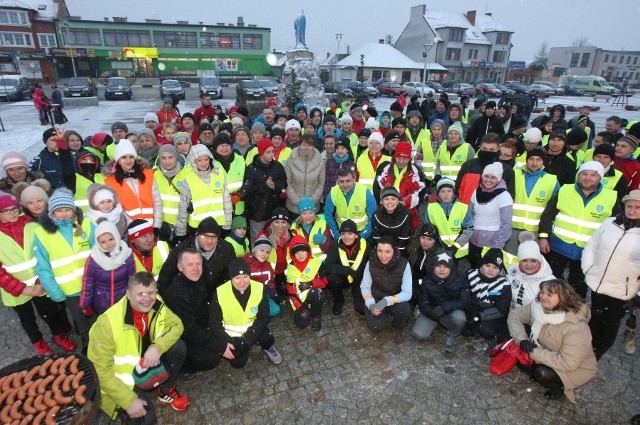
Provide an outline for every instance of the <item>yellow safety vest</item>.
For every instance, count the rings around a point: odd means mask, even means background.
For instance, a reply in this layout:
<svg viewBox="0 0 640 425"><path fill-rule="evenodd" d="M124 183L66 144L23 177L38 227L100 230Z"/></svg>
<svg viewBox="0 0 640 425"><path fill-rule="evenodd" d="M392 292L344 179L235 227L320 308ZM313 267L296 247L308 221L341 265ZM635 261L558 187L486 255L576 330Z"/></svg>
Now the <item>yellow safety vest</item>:
<svg viewBox="0 0 640 425"><path fill-rule="evenodd" d="M414 144L415 147L413 160L420 151L422 154L422 160L420 161L420 165L424 173L426 178L430 180L433 179L435 172L435 159L431 143L430 134L430 130L423 129L419 134L417 139ZM407 137L411 137L406 129Z"/></svg>
<svg viewBox="0 0 640 425"><path fill-rule="evenodd" d="M454 204L448 219L447 218L442 207L439 203L430 203L427 207L427 213L429 220L438 230L442 241L448 246L453 246L455 242L462 230L462 226L468 210L468 206L457 200ZM458 248L454 258L461 258L467 256L469 252L469 246L468 243Z"/></svg>
<svg viewBox="0 0 640 425"><path fill-rule="evenodd" d="M519 168L521 168L525 166L527 159L527 153L526 151L521 154L515 157L515 165L514 169Z"/></svg>
<svg viewBox="0 0 640 425"><path fill-rule="evenodd" d="M364 258L366 245L366 240L359 238L359 249L357 254L354 260L349 260L349 259L345 251L338 246L338 252L341 264L349 267L356 272L361 265ZM353 283L353 279L350 275L347 278L349 284Z"/></svg>
<svg viewBox="0 0 640 425"><path fill-rule="evenodd" d="M225 225L224 201L223 197L225 181L225 174L223 170L218 173L210 172L210 186L208 186L194 173L188 173L185 180L188 184L192 197L193 212L189 216L188 223L193 228L197 228L200 222L208 217L213 217L221 226Z"/></svg>
<svg viewBox="0 0 640 425"><path fill-rule="evenodd" d="M89 186L93 184L104 184L104 176L101 174L96 174L94 177L95 183L80 174L76 173L76 184L74 198L74 202L76 206L81 208L83 212L87 212L89 208L89 202L87 194Z"/></svg>
<svg viewBox="0 0 640 425"><path fill-rule="evenodd" d="M152 270L150 271L156 280L164 263L168 257L170 250L167 243L164 241L158 241L154 247L152 251ZM135 267L134 265L135 272L147 271L142 263L139 259L137 255L133 254Z"/></svg>
<svg viewBox="0 0 640 425"><path fill-rule="evenodd" d="M14 239L0 231L0 245L2 248L0 251L0 261L5 271L28 286L33 286L37 278L35 267L36 261L33 250L33 244L35 229L39 226L35 223L28 223L24 228L24 248L21 247ZM29 301L32 297L21 294L17 296L12 295L3 289L0 289L0 293L3 304L8 307L14 307L24 304Z"/></svg>
<svg viewBox="0 0 640 425"><path fill-rule="evenodd" d="M604 176L601 181L603 187L608 189L615 190L615 187L620 179L622 175L622 172L618 170L614 170L614 176Z"/></svg>
<svg viewBox="0 0 640 425"><path fill-rule="evenodd" d="M228 236L224 239L228 242L233 246L235 254L238 257L243 257L246 253L250 252L249 244L247 239L245 237L245 243L246 244L242 245L239 243L233 238L229 236Z"/></svg>
<svg viewBox="0 0 640 425"><path fill-rule="evenodd" d="M84 150L85 149L94 155L99 159L101 165L105 163L105 153L96 148L92 146L84 146ZM108 146L108 147L113 145L113 144ZM115 152L115 147L114 150Z"/></svg>
<svg viewBox="0 0 640 425"><path fill-rule="evenodd" d="M163 207L163 221L175 226L177 220L178 211L180 200L180 195L179 190L175 183L170 183L168 178L159 170L154 171L154 180L157 186L161 196Z"/></svg>
<svg viewBox="0 0 640 425"><path fill-rule="evenodd" d="M295 221L291 227L291 231L306 238L311 248L312 254L315 258L319 258L323 262L326 258L326 254L321 250L320 245L315 244L313 241L313 235L318 234L324 234L327 227L326 221L321 219L316 219L307 238L303 230L302 226L299 226Z"/></svg>
<svg viewBox="0 0 640 425"><path fill-rule="evenodd" d="M580 150L573 152L567 151L566 155L573 161L576 163L576 170L580 168L581 165L585 162L584 158L585 156L585 152L581 150Z"/></svg>
<svg viewBox="0 0 640 425"><path fill-rule="evenodd" d="M89 241L91 220L84 220L82 224L83 231L80 236L73 236L72 246L70 246L64 236L58 231L54 233L48 233L42 226L38 226L35 230L35 234L48 254L51 268L56 282L65 296L71 296L79 294L81 290L85 263L91 252Z"/></svg>
<svg viewBox="0 0 640 425"><path fill-rule="evenodd" d="M446 141L443 142L438 150L436 157L436 161L440 166L440 172L443 177L449 177L455 180L462 165L467 161L471 147L468 143L464 142L458 147L452 155L448 152Z"/></svg>
<svg viewBox="0 0 640 425"><path fill-rule="evenodd" d="M512 218L513 228L523 230L531 231L537 233L541 215L552 196L557 183L557 176L547 173L541 176L536 182L529 196L527 196L525 178L523 169L518 168L514 170L515 178L515 197L513 207L513 214Z"/></svg>
<svg viewBox="0 0 640 425"><path fill-rule="evenodd" d="M297 267L291 263L288 264L286 272L286 278L288 283L294 285L296 289L296 293L301 302L305 301L311 288L301 291L299 285L301 283L310 283L317 275L322 263L319 259L313 257L308 261L307 265L303 271L299 271Z"/></svg>
<svg viewBox="0 0 640 425"><path fill-rule="evenodd" d="M218 302L222 311L223 325L226 333L232 337L239 337L243 335L255 321L258 311L259 305L263 297L264 285L254 280L250 280L250 295L246 307L243 309L234 294L231 281L227 281L216 289Z"/></svg>
<svg viewBox="0 0 640 425"><path fill-rule="evenodd" d="M368 154L370 150L366 149L358 158L356 162L356 166L358 173L358 178L357 182L365 186L371 190L373 190L373 185L375 181L376 169L374 169ZM382 155L378 163L378 165L391 160L391 156Z"/></svg>
<svg viewBox="0 0 640 425"><path fill-rule="evenodd" d="M279 162L285 167L286 163L292 152L292 150L290 147L286 147L281 150L277 160Z"/></svg>
<svg viewBox="0 0 640 425"><path fill-rule="evenodd" d="M245 160L241 155L234 153L234 159L230 165L228 173L217 160L215 162L215 166L226 174L227 178L227 186L229 194L240 191L244 180L245 167L246 169ZM234 207L234 215L241 215L244 213L245 207L244 201L239 201ZM257 148L253 148L247 154L251 153L254 149L257 154ZM246 164L250 164L252 162L247 161Z"/></svg>
<svg viewBox="0 0 640 425"><path fill-rule="evenodd" d="M569 244L575 243L579 248L584 248L587 242L595 231L606 218L610 217L617 200L617 196L616 192L610 189L603 188L600 192L585 205L582 196L576 191L575 184L566 184L561 187L558 196L558 203L557 207L559 211L555 218L552 233L561 240Z"/></svg>
<svg viewBox="0 0 640 425"><path fill-rule="evenodd" d="M349 204L347 204L345 195L337 184L331 189L330 194L332 200L335 206L335 217L338 227L345 221L349 219L353 220L356 224L358 231L362 231L366 226L368 219L366 208L367 190L366 186L356 183L355 184L354 191L351 197Z"/></svg>

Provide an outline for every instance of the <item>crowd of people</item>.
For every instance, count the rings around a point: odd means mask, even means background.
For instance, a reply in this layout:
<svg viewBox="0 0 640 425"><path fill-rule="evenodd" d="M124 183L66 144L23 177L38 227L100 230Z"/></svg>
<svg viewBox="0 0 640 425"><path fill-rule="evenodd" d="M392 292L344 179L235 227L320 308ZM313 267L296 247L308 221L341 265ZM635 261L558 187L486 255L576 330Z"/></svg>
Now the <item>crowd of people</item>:
<svg viewBox="0 0 640 425"><path fill-rule="evenodd" d="M513 338L535 363L524 370L545 388L547 398L575 400L574 389L596 376L597 361L613 346L621 321L639 289L640 178L638 156L640 125L609 116L605 129L597 133L586 106L568 122L562 104L529 122L522 105L490 101L450 103L446 96L405 105L394 101L389 111L332 99L328 108L280 105L272 98L259 116L253 118L244 104L224 111L204 94L196 111L181 113L169 98L158 111L145 114L143 130L132 132L123 122L113 122L110 134L99 132L83 138L77 131L48 128L43 134L44 149L29 162L20 152L7 152L0 161L7 176L0 180L0 238L5 248L0 254L0 285L3 304L15 310L38 355L53 353L36 324L35 311L48 324L55 344L66 351L82 350L96 366L102 394L101 407L112 419L121 414L140 423L154 423L155 413L147 391L154 376L158 399L179 411L187 410L190 399L178 390L177 381L193 381L197 373L215 368L225 358L235 369L246 365L254 344L276 365L284 361L267 324L290 304L294 326L321 331L323 304L330 300L332 315L343 314L346 289L351 293L353 308L371 332L383 332L389 319L394 342L403 344L412 315L411 336L418 341L430 340L438 326L444 327L443 350L453 352L458 336L484 338L490 347ZM635 351L635 318L627 330L626 352ZM78 336L78 344L68 336L73 328ZM590 289L591 307L584 302Z"/></svg>

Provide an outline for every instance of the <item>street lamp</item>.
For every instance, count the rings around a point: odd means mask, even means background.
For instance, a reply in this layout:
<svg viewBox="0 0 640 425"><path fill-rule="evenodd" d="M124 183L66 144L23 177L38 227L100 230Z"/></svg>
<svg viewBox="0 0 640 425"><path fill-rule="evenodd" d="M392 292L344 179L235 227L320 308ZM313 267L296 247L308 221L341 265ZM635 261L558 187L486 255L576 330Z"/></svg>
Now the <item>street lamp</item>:
<svg viewBox="0 0 640 425"><path fill-rule="evenodd" d="M425 85L427 79L428 69L428 56L430 49L433 47L434 43L431 42L423 44L423 49L424 47L425 51L423 54L424 58L425 58L424 62L423 79L423 85Z"/></svg>
<svg viewBox="0 0 640 425"><path fill-rule="evenodd" d="M68 40L69 28L69 22L65 21L63 24L65 32L65 49L69 44ZM71 54L71 60L73 71L74 77L77 77L75 62L73 54Z"/></svg>
<svg viewBox="0 0 640 425"><path fill-rule="evenodd" d="M337 51L335 63L335 70L334 81L337 81L338 68L339 56L340 46L341 40L343 36L343 33L336 33L335 36L338 44L337 45Z"/></svg>

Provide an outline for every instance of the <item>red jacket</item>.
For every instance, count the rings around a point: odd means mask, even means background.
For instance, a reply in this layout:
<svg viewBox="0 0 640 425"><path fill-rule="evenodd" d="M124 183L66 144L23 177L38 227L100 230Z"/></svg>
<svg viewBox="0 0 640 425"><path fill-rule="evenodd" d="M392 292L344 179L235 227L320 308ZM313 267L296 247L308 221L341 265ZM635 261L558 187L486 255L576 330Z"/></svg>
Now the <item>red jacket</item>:
<svg viewBox="0 0 640 425"><path fill-rule="evenodd" d="M616 157L614 160L614 168L622 172L624 176L628 182L628 191L640 189L640 163L633 159L628 158L624 159Z"/></svg>
<svg viewBox="0 0 640 425"><path fill-rule="evenodd" d="M163 107L156 111L156 116L157 114L159 121L160 126L160 130L164 124L168 122L173 122L176 126L179 132L182 127L181 118L179 114L176 110L172 108L172 109L168 111Z"/></svg>
<svg viewBox="0 0 640 425"><path fill-rule="evenodd" d="M262 283L266 286L266 291L269 297L274 297L277 295L275 281L275 272L269 261L261 262L255 258L251 252L244 255L244 259L250 267L250 279Z"/></svg>
<svg viewBox="0 0 640 425"><path fill-rule="evenodd" d="M196 109L193 114L196 120L196 125L199 125L202 118L206 116L208 118L209 122L213 122L213 117L215 114L215 110L213 106L212 105L204 106L206 105L202 105Z"/></svg>

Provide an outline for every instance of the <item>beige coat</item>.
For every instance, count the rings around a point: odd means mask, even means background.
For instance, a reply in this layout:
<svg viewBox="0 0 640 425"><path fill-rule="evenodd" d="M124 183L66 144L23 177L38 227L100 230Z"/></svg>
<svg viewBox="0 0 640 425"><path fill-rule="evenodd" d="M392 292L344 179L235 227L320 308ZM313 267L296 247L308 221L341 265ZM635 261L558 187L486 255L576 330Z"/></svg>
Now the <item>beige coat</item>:
<svg viewBox="0 0 640 425"><path fill-rule="evenodd" d="M538 339L542 346L536 347L530 355L531 359L538 363L551 367L560 377L564 385L564 393L571 402L576 403L574 389L588 382L596 375L597 363L591 344L592 337L588 323L591 314L588 306L584 305L579 313L567 312L564 323L556 324L547 324L542 326ZM508 319L509 331L517 343L528 338L524 325L532 323L531 304L515 308L510 313Z"/></svg>
<svg viewBox="0 0 640 425"><path fill-rule="evenodd" d="M324 187L326 170L325 163L321 156L320 152L314 148L312 154L308 157L300 156L299 147L295 147L285 165L285 170L287 178L287 186L286 191L287 197L285 205L288 210L297 213L298 211L298 203L302 197L311 197L317 206L319 205L322 195Z"/></svg>

